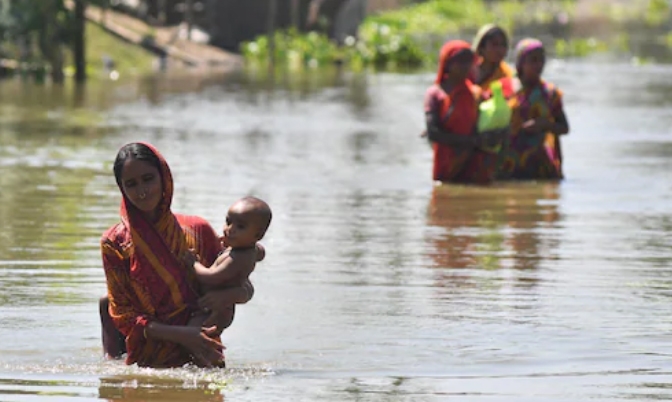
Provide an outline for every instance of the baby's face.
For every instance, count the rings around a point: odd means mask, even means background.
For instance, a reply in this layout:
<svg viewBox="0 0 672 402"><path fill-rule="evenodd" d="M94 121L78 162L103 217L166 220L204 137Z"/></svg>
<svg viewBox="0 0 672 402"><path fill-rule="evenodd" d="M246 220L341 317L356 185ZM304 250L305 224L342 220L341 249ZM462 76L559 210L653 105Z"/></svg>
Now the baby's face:
<svg viewBox="0 0 672 402"><path fill-rule="evenodd" d="M221 239L225 246L236 248L244 248L253 247L258 240L260 231L259 225L257 221L258 217L254 214L252 209L248 208L244 203L235 203L229 210L227 214L226 222L223 229L223 236Z"/></svg>

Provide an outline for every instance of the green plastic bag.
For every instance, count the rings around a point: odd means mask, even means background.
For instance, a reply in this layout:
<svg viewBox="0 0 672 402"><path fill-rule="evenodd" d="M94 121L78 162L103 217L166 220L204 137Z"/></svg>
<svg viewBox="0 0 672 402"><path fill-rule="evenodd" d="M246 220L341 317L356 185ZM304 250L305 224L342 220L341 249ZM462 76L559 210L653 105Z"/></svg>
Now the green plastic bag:
<svg viewBox="0 0 672 402"><path fill-rule="evenodd" d="M491 84L492 97L489 99L480 103L479 108L479 117L477 127L478 134L493 130L503 129L509 126L511 118L512 110L504 96L501 81ZM483 142L490 144L481 148L485 151L498 152L501 148L501 141L487 141Z"/></svg>
<svg viewBox="0 0 672 402"><path fill-rule="evenodd" d="M499 129L507 127L510 123L512 111L503 93L501 80L492 84L491 88L492 92L492 97L489 99L480 103L479 107L478 132L482 132Z"/></svg>

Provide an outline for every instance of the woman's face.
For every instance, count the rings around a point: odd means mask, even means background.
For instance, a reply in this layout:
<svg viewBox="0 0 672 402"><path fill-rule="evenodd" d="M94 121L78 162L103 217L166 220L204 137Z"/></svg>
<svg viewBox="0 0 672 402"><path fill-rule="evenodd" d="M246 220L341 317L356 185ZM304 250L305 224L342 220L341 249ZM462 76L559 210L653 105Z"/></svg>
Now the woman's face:
<svg viewBox="0 0 672 402"><path fill-rule="evenodd" d="M161 201L163 192L160 173L158 169L150 163L138 159L130 158L123 165L121 177L122 190L131 203L142 212L153 212L157 207Z"/></svg>
<svg viewBox="0 0 672 402"><path fill-rule="evenodd" d="M544 68L545 62L545 53L544 49L535 49L527 54L524 59L521 67L522 71L523 79L527 81L535 81L540 79Z"/></svg>
<svg viewBox="0 0 672 402"><path fill-rule="evenodd" d="M457 81L461 81L466 79L469 75L472 69L474 60L474 53L469 49L464 49L459 52L447 63L446 70L447 74L451 77Z"/></svg>
<svg viewBox="0 0 672 402"><path fill-rule="evenodd" d="M502 33L498 32L493 35L485 41L481 50L481 55L486 63L499 64L506 56L508 50L507 45L508 47L507 41L505 37Z"/></svg>

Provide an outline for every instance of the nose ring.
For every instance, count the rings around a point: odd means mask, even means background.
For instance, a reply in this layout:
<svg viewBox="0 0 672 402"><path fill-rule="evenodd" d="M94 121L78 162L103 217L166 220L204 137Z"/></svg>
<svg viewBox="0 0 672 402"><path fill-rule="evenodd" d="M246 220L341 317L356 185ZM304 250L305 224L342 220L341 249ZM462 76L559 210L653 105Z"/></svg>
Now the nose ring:
<svg viewBox="0 0 672 402"><path fill-rule="evenodd" d="M146 193L142 192L144 193L139 194L138 196L139 198L144 200L146 197Z"/></svg>

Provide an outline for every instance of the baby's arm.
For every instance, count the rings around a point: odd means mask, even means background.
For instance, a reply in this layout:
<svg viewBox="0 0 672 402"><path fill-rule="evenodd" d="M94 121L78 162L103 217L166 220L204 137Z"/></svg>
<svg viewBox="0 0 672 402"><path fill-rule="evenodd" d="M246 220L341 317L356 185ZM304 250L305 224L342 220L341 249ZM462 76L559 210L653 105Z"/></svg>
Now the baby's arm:
<svg viewBox="0 0 672 402"><path fill-rule="evenodd" d="M212 267L208 268L204 266L198 261L194 261L194 267L197 278L202 285L209 286L218 286L224 284L225 282L249 276L254 269L257 259L257 251L254 247L250 249L233 249L217 258Z"/></svg>

